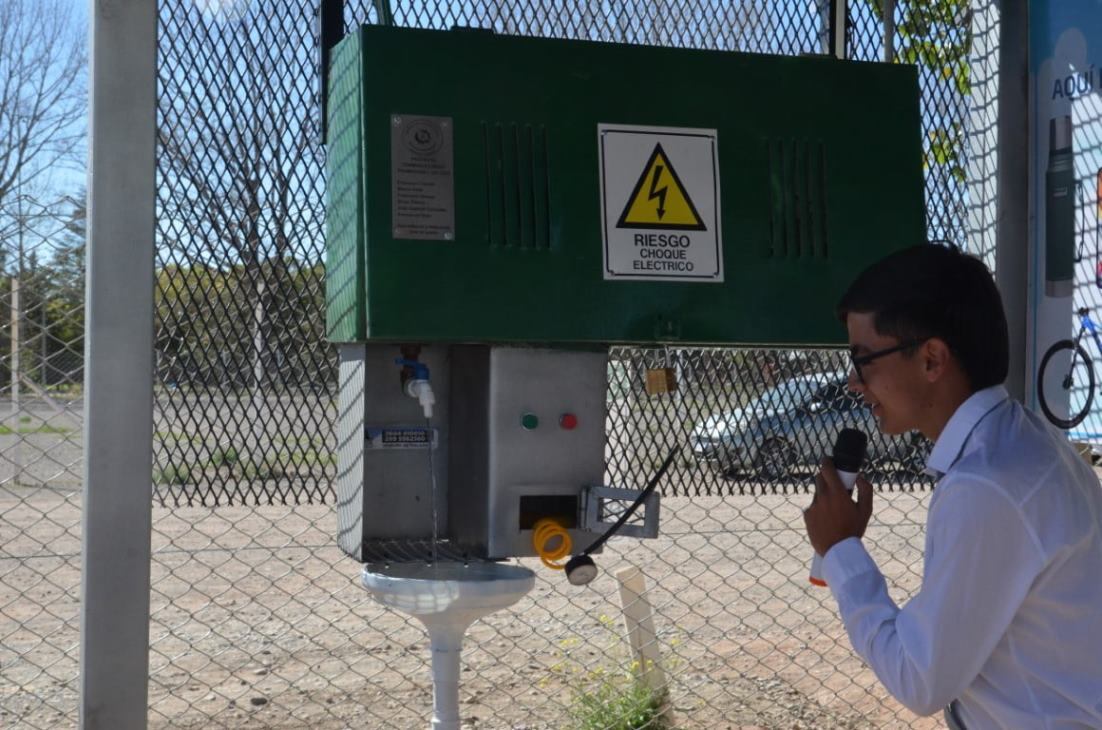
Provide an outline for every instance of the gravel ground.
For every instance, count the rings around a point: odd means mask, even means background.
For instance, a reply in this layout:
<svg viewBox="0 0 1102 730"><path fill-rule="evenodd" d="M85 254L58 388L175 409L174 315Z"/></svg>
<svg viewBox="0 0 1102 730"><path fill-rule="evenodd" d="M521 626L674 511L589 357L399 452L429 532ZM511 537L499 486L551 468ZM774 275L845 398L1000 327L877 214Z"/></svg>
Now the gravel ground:
<svg viewBox="0 0 1102 730"><path fill-rule="evenodd" d="M941 728L940 718L918 719L887 697L849 647L828 591L811 587L806 580L809 553L800 515L806 496L740 494L723 497L665 498L658 540L613 539L598 560L601 576L587 588L576 588L532 560L521 561L538 572L536 589L512 608L475 623L467 636L460 704L467 727L524 730L582 727L572 713L582 692L623 684L631 671L615 573L635 566L645 574L662 667L668 682L670 726L681 728ZM329 506L193 507L154 507L149 725L154 728L424 728L431 712L427 641L418 622L375 605L359 584L360 566L334 547L335 519ZM41 404L20 427L39 431L0 438L0 547L0 727L45 728L77 726L80 558L79 412L59 414ZM257 452L237 454L255 467L270 450L303 458L305 482L318 482L312 470L332 468L314 458L326 448L314 438L292 438L281 415L293 406L295 423L327 423L322 404L258 399L226 405L197 399L160 405L157 415L157 470L172 467L177 456L210 457L226 435L196 431L195 424L219 422L228 406L252 424L248 443ZM881 492L867 538L897 600L903 601L920 584L922 528L927 492ZM625 474L649 468L653 455L633 445L650 443L653 434L628 430L615 432ZM679 494L717 488L716 477L684 468L677 475ZM16 486L11 463L18 454L26 483L51 486ZM160 481L159 494L186 494L175 483ZM249 488L257 476L246 472L237 481Z"/></svg>
<svg viewBox="0 0 1102 730"><path fill-rule="evenodd" d="M672 498L663 502L663 536L650 542L615 538L598 562L603 572L591 586L579 589L530 560L539 577L535 590L511 609L478 622L469 633L463 660L462 711L467 727L529 729L579 727L569 713L578 692L626 677L631 661L624 642L615 571L637 565L645 575L676 728L807 728L940 727L940 720L918 720L886 697L849 649L827 592L806 584L807 544L797 525L804 497L774 497ZM358 584L359 566L333 548L334 518L327 507L155 509L151 643L150 726L157 728L423 728L431 710L427 644L420 624L375 605ZM76 726L79 567L79 495L72 491L0 487L4 551L0 558L0 672L0 725L45 728ZM894 493L881 497L869 539L900 599L917 586L924 494Z"/></svg>

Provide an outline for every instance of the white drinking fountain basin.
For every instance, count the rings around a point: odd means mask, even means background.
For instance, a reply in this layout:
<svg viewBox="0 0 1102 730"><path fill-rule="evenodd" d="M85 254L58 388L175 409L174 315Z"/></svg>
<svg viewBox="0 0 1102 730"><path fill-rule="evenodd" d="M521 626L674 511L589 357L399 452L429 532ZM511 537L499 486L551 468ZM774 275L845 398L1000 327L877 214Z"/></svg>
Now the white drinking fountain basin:
<svg viewBox="0 0 1102 730"><path fill-rule="evenodd" d="M458 681L463 636L471 623L484 616L513 605L534 587L535 574L530 570L519 566L488 562L474 563L444 562L429 564L415 563L365 564L362 577L363 585L378 602L417 618L425 625L430 637L434 701L431 728L435 730L460 730Z"/></svg>

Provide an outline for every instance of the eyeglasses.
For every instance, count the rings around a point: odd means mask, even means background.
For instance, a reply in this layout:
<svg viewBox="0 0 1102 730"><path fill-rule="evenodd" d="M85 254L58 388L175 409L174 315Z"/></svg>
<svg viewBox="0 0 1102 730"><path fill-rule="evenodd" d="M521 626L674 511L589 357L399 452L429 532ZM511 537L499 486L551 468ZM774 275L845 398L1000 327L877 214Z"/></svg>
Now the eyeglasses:
<svg viewBox="0 0 1102 730"><path fill-rule="evenodd" d="M862 355L857 355L852 349L849 353L853 370L856 374L859 382L864 383L862 368L875 360L891 354L912 348L926 341L927 338L915 338L904 342L892 347Z"/></svg>

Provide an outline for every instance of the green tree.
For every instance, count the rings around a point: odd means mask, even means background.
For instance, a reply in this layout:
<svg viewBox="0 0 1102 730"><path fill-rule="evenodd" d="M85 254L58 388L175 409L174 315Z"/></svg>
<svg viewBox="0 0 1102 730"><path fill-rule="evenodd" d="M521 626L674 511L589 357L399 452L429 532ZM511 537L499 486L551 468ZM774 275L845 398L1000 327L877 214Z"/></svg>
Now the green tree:
<svg viewBox="0 0 1102 730"><path fill-rule="evenodd" d="M959 108L953 108L946 97L953 96L962 101L971 95L970 58L972 47L972 13L970 0L912 0L895 4L902 18L896 27L896 45L895 62L914 64L927 71L924 83L936 86L938 93L925 93L936 102L926 108L927 119L924 163L927 168L934 166L943 167L956 182L965 182L964 154L966 138L964 126L959 117ZM885 9L885 0L862 0L882 23Z"/></svg>
<svg viewBox="0 0 1102 730"><path fill-rule="evenodd" d="M188 302L184 311L167 310L174 319L159 324L166 345L187 349L161 354L163 361L190 362L217 369L219 384L257 388L285 383L287 354L280 344L281 334L295 327L301 303L288 298L297 296L295 259L309 258L322 234L323 206L320 186L315 184L322 174L313 88L295 84L297 70L314 62L307 43L294 36L271 38L267 33L268 17L293 17L299 10L298 4L284 0L248 5L222 22L204 22L200 8L186 7L166 26L161 48L162 77L158 121L159 164L164 193L158 204L159 256L177 291L165 293L164 301ZM232 64L195 64L195 58L233 58ZM205 312L197 287L210 287ZM316 337L295 343L295 349L317 342ZM207 369L202 379L210 383L216 370Z"/></svg>
<svg viewBox="0 0 1102 730"><path fill-rule="evenodd" d="M68 198L58 206L56 222L48 242L50 257L45 263L31 268L28 294L36 299L27 302L28 318L38 317L38 351L41 356L31 375L45 385L78 383L82 381L85 316L84 302L85 284L86 218L83 190L77 198Z"/></svg>

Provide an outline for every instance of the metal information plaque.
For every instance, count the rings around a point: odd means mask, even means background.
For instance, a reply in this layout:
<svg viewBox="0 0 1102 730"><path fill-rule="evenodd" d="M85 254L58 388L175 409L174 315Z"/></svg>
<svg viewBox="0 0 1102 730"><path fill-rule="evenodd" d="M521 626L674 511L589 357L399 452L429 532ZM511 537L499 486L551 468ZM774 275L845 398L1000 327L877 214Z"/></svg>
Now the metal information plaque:
<svg viewBox="0 0 1102 730"><path fill-rule="evenodd" d="M392 231L394 238L425 240L454 240L455 199L454 192L453 127L451 117L404 115L392 115L391 133Z"/></svg>
<svg viewBox="0 0 1102 730"><path fill-rule="evenodd" d="M370 451L377 450L404 449L436 449L438 442L438 433L436 429L414 426L375 427L368 425L365 429L365 449Z"/></svg>

